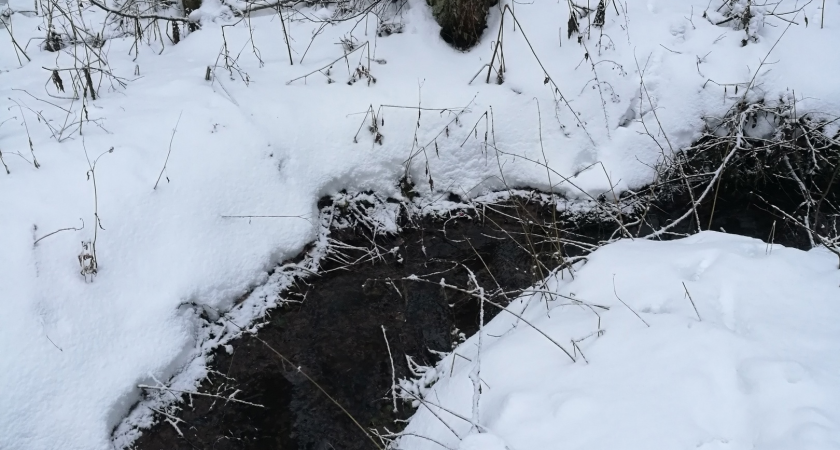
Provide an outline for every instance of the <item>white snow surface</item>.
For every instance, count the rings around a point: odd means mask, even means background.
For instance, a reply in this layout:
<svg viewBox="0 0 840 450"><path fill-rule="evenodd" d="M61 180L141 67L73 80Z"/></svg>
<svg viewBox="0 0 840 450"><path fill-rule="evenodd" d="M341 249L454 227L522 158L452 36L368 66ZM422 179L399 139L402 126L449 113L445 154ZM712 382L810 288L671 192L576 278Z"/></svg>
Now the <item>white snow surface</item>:
<svg viewBox="0 0 840 450"><path fill-rule="evenodd" d="M397 446L414 450L439 448L511 450L615 448L632 449L654 448L720 450L774 449L840 449L840 366L836 357L840 349L840 276L834 255L820 249L807 252L769 245L757 240L714 232L703 232L693 237L665 242L623 240L596 250L572 278L568 272L551 276L533 292L517 299L483 328L480 360L477 334L464 342L434 368L437 382L423 393L423 402ZM471 433L473 388L470 376L479 360L481 385L477 428ZM578 358L574 364L555 342Z"/></svg>
<svg viewBox="0 0 840 450"><path fill-rule="evenodd" d="M818 27L822 2L811 2L798 14L766 17L753 27L757 40L741 46L745 31L711 23L723 19L706 1L651 0L627 2L620 15L609 9L600 49L597 30L582 46L566 39L567 3L541 0L515 6L519 27L505 19L505 81L501 85L470 79L489 61L502 14L494 8L481 44L466 53L454 50L438 38L439 28L423 0L411 0L393 19L404 23L404 33L377 38L374 19L327 25L307 50L319 25L301 17L327 17L331 12L300 7L287 17L295 65L289 65L279 19L265 10L246 22L224 29L227 43L246 77L216 67L212 83L204 80L206 67L218 64L223 24L232 22L219 2L207 0L196 14L204 26L177 44L143 41L134 52L135 40L104 27L110 67L127 85L101 80L98 99L86 103L83 126L57 131L83 117L81 102L55 90L48 69L73 67L71 52L42 51L43 19L31 14L31 0L8 0L0 37L0 148L10 174L0 171L0 293L0 449L102 449L127 446L151 417L147 404L131 409L140 398L139 383L169 382L181 389L191 389L204 375L206 351L239 332L222 323L210 333L200 326L196 311L230 311L229 317L245 327L278 303L277 292L287 285L288 273L274 269L324 233L316 204L323 195L365 191L401 198L397 184L411 150L422 148L409 170L426 203L448 190L470 199L508 186L529 186L577 197L649 183L661 152L637 119L644 118L664 146L651 103L673 148L685 146L700 134L705 116L721 115L737 100L795 98L800 112L840 113L840 83L829 43L840 42L840 2L826 1L825 28ZM805 354L830 331L831 308L814 295L835 292L809 286L801 306L743 312L757 317L719 320L761 325L771 311L799 321L788 345ZM305 80L286 83L341 57L340 37L370 44L374 83L346 84L350 77L343 59L326 75L316 72ZM788 368L758 363L743 370L758 393L730 405L746 421L760 422L767 409L756 403L777 398L760 390L765 371L786 378ZM90 280L79 274L80 242L94 239L96 207L101 228L96 232L99 273ZM723 334L710 323L653 325L695 336L694 346L708 345ZM382 146L368 133L363 111L382 104L408 108L383 108ZM778 250L791 257L790 274L825 273L814 257ZM628 364L656 357L658 337L625 354ZM617 439L633 422L615 420L596 428ZM85 3L84 20L97 30L106 14ZM739 266L727 266L744 282L772 278ZM826 387L822 373L802 371L803 387ZM599 342L639 331L620 321ZM467 108L454 123L455 113L424 110L418 124L417 105L427 108ZM821 440L835 429L821 425L801 432ZM547 73L556 81L573 114L544 81ZM750 83L753 89L736 92L711 83ZM630 298L634 290L617 269L619 287ZM12 31L31 61L16 52L7 31ZM805 3L783 0L776 11L791 11ZM534 364L565 364L540 353ZM650 98L640 95L639 61ZM601 100L589 59L595 63L605 103ZM483 146L485 133L502 153ZM801 412L820 424L816 408ZM301 216L242 219L242 215ZM609 286L609 279L598 279L590 288ZM364 49L349 58L352 70ZM249 44L252 33L262 65ZM317 270L317 253L305 263ZM61 72L69 92L70 72ZM95 189L89 166L95 159ZM598 398L580 408L598 408ZM774 251L775 265L787 261ZM548 162L552 173L533 161ZM428 183L426 160L435 185ZM492 127L483 114L492 110ZM154 188L166 160L166 172Z"/></svg>

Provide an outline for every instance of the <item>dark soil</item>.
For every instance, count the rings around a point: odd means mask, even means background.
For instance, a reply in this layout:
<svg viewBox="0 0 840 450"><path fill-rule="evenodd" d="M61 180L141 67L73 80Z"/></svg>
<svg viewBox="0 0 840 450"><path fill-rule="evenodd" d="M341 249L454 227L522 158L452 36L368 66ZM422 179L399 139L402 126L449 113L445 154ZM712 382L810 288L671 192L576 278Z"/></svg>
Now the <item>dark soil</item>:
<svg viewBox="0 0 840 450"><path fill-rule="evenodd" d="M266 406L261 408L200 397L192 398L192 407L184 406L180 415L182 436L166 421L145 432L136 444L136 449L236 449L337 450L374 449L374 445L351 419L293 367L276 356L268 344L301 368L366 428L387 426L395 431L394 418L406 418L413 412L400 402L396 415L390 410L391 364L381 326L386 328L397 377L410 377L405 355L430 366L437 360L430 351L451 351L460 331L468 336L477 330L478 304L466 295L442 291L439 286L399 280L413 274L424 275L442 271L448 283L467 286L466 271L455 266L458 261L474 271L482 285L510 290L529 286L544 276L530 272L536 264L526 248L532 248L545 266L554 267L560 262L551 258L556 249L538 242L545 233L538 225L555 219L549 208L522 204L492 207L480 213L472 210L448 221L423 217L416 223L403 223L402 234L377 238L377 243L385 249L400 249L374 264L370 262L305 280L297 293L304 301L274 311L258 337L246 336L232 343L234 352L218 351L211 368L217 372L203 386L203 391L216 392L222 384L241 390L237 398ZM720 194L710 229L768 239L775 223L774 242L807 249L807 236L753 200L750 194ZM568 228L568 236L595 243L614 232L614 222L584 222ZM688 198L674 198L651 209L647 217L655 229L684 213ZM341 241L361 247L369 247L369 237L362 230L341 230L332 235ZM699 210L702 228L707 229L712 209L710 201ZM688 233L696 230L696 223L687 222L673 231ZM533 222L526 235L517 217L526 216ZM788 202L783 191L772 194L781 204ZM322 270L340 269L337 262L326 262ZM575 254L574 247L566 247L564 254ZM487 310L487 321L496 311Z"/></svg>
<svg viewBox="0 0 840 450"><path fill-rule="evenodd" d="M710 198L697 208L701 229L722 232L750 237L790 247L806 250L811 248L808 232L773 209L762 199L766 199L784 211L794 211L802 204L801 195L795 190L776 183L757 187L753 190L745 189L732 189L726 186L722 187L716 199ZM650 226L643 229L641 235L649 234L653 230L664 226L684 214L691 203L691 199L687 193L681 193L665 201L659 201L650 211L648 218ZM692 234L697 232L697 220L691 217L672 230L678 233ZM838 218L823 214L821 217L823 228L837 226Z"/></svg>
<svg viewBox="0 0 840 450"><path fill-rule="evenodd" d="M429 350L450 351L459 330L468 336L477 330L478 305L470 297L451 292L442 293L440 286L407 281L376 281L385 278L399 279L414 274L422 275L444 270L447 282L467 286L466 270L453 269L453 262L461 262L473 271L481 284L494 287L496 281L505 289L526 288L538 278L527 269L533 266L533 258L521 247L523 226L506 216L516 210L502 207L503 214L489 210L481 219L466 214L447 223L427 218L415 225L405 224L401 235L376 239L383 248L399 247L399 251L376 264L367 263L306 280L301 291L306 296L304 302L276 310L258 336L313 378L365 427L395 427L393 418L407 418L412 412L400 402L398 414L393 414L390 395L391 365L381 326L386 328L397 377L410 377L405 355L413 357L416 362L431 365L437 360ZM144 434L135 445L139 449L226 449L343 450L376 448L359 428L294 367L283 363L265 344L249 335L234 342L232 355L222 350L216 354L212 369L220 372L202 387L212 393L220 383L234 384L241 391L236 398L266 406L261 408L194 396L191 408L186 405L181 413L183 438L170 424L163 421ZM364 233L347 230L337 232L341 241L364 247L370 245ZM548 220L547 212L531 205L528 212L538 221ZM339 267L334 261L323 266L324 271ZM486 310L487 321L496 312ZM490 276L487 268L493 271L495 282Z"/></svg>

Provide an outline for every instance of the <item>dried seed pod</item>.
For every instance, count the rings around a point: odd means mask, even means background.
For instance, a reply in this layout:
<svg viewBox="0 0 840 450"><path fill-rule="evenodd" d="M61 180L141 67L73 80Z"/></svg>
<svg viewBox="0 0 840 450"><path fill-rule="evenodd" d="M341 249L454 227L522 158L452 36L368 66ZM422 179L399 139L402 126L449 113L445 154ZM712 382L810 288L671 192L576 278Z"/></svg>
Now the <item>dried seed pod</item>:
<svg viewBox="0 0 840 450"><path fill-rule="evenodd" d="M89 67L84 67L82 70L84 74L87 85L88 90L90 91L91 99L96 101L96 90L95 90L90 71Z"/></svg>
<svg viewBox="0 0 840 450"><path fill-rule="evenodd" d="M578 21L573 12L570 12L570 16L567 24L568 34L567 38L570 39L572 35L579 32L579 26Z"/></svg>
<svg viewBox="0 0 840 450"><path fill-rule="evenodd" d="M172 24L172 39L174 44L178 44L180 41L180 30L177 22L173 21Z"/></svg>
<svg viewBox="0 0 840 450"><path fill-rule="evenodd" d="M57 89L61 92L65 92L64 86L63 85L63 81L60 76L57 70L53 70L51 78Z"/></svg>

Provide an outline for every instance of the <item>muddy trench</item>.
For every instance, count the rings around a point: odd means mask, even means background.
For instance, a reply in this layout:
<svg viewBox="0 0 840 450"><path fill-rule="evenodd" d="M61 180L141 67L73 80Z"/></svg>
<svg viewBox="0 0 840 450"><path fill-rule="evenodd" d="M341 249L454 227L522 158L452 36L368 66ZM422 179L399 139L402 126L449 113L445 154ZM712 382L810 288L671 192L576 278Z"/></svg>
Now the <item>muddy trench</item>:
<svg viewBox="0 0 840 450"><path fill-rule="evenodd" d="M364 427L394 427L393 419L410 417L412 411L401 402L395 415L389 391L392 382L391 364L382 327L386 330L397 378L410 377L406 354L418 363L432 366L437 360L431 351L451 351L461 332L468 336L477 330L477 305L466 295L441 291L440 286L398 280L414 274L442 273L448 282L467 286L467 271L456 266L459 262L474 272L481 285L499 285L506 289L526 288L539 278L530 271L534 260L524 248L522 224L506 216L514 213L510 207L498 206L499 213L489 209L485 217L458 211L450 221L421 217L417 223L402 222L402 234L376 238L381 249L399 248L374 264L369 262L342 269L343 264L329 260L321 269L329 273L300 282L298 292L287 293L288 298L303 300L275 310L258 336L312 377ZM223 349L216 353L212 370L219 371L203 387L212 393L217 383L232 383L242 391L237 398L266 406L261 408L197 397L181 411L183 438L168 422L159 423L136 443L137 449L372 449L373 444L346 415L297 370L277 357L265 344L249 335L233 342L231 354ZM365 248L370 246L368 233L358 228L334 231L332 237L350 245ZM547 209L531 205L527 211L538 220L549 220ZM362 256L359 250L349 256ZM489 318L496 311L486 311Z"/></svg>
<svg viewBox="0 0 840 450"><path fill-rule="evenodd" d="M398 249L377 260L347 267L333 259L322 265L323 274L302 281L283 297L301 300L273 311L257 337L246 335L215 354L211 375L202 385L203 392L228 392L239 388L238 399L265 406L259 407L196 396L181 405L179 431L164 420L145 432L134 447L142 450L199 449L367 450L376 447L347 415L297 370L296 366L318 383L364 427L396 431L401 427L393 421L410 417L412 409L400 401L394 414L390 393L392 370L382 326L386 331L396 378L411 377L406 356L421 364L432 365L437 361L433 351L450 351L459 341L459 333L469 336L478 329L478 303L472 298L431 284L402 280L405 276L438 273L450 283L467 286L467 267L482 285L510 290L526 288L542 278L540 270L557 266L562 261L547 234L594 244L614 234L617 224L608 220L558 217L553 206L525 199L478 209L455 211L448 218L416 217L411 221L403 217L399 234L374 238L381 249ZM710 228L707 222L712 214L711 203L698 209L702 228L745 235L767 240L771 235L776 243L807 249L807 235L752 199L750 194L721 194L717 200ZM629 230L644 235L684 213L687 199L676 196L651 207L646 228ZM359 228L333 231L332 237L352 246L368 248L372 238L366 230ZM698 226L692 219L672 231L691 234ZM582 253L581 249L567 244L560 249L564 258ZM772 194L782 204L796 201L795 197L786 200L784 191ZM296 365L282 362L269 345ZM497 311L487 310L487 321ZM543 224L561 224L548 230Z"/></svg>

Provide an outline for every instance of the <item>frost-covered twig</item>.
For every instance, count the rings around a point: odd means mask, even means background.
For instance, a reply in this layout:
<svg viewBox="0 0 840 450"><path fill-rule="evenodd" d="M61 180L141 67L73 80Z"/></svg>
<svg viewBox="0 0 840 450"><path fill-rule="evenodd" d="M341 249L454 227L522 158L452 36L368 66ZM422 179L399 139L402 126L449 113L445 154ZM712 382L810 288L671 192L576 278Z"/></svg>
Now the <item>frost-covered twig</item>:
<svg viewBox="0 0 840 450"><path fill-rule="evenodd" d="M395 374L395 369L394 365L393 358L387 336L386 330L384 325L381 326L388 353L391 369L392 381L391 385L391 389L393 408L393 413L398 413L397 402L397 388Z"/></svg>
<svg viewBox="0 0 840 450"><path fill-rule="evenodd" d="M470 283L474 284L476 294L479 301L479 319L478 342L477 353L474 364L469 376L473 386L472 413L472 425L470 433L478 432L478 424L480 421L480 410L481 384L480 378L481 364L481 357L484 329L484 313L485 291L479 284L473 272L467 269Z"/></svg>
<svg viewBox="0 0 840 450"><path fill-rule="evenodd" d="M156 390L176 392L180 394L186 394L206 397L219 399L228 402L232 402L262 408L266 406L245 401L234 398L235 395L239 392L238 390L227 396L223 396L195 391L190 391L174 389L166 386L153 386L142 384L138 384L137 387L143 389L151 389Z"/></svg>
<svg viewBox="0 0 840 450"><path fill-rule="evenodd" d="M109 7L98 0L90 0L90 3L109 13L125 18L135 20L160 20L184 23L192 23L189 19L179 17L165 16L154 14L141 14L139 13L133 14L120 10Z"/></svg>

